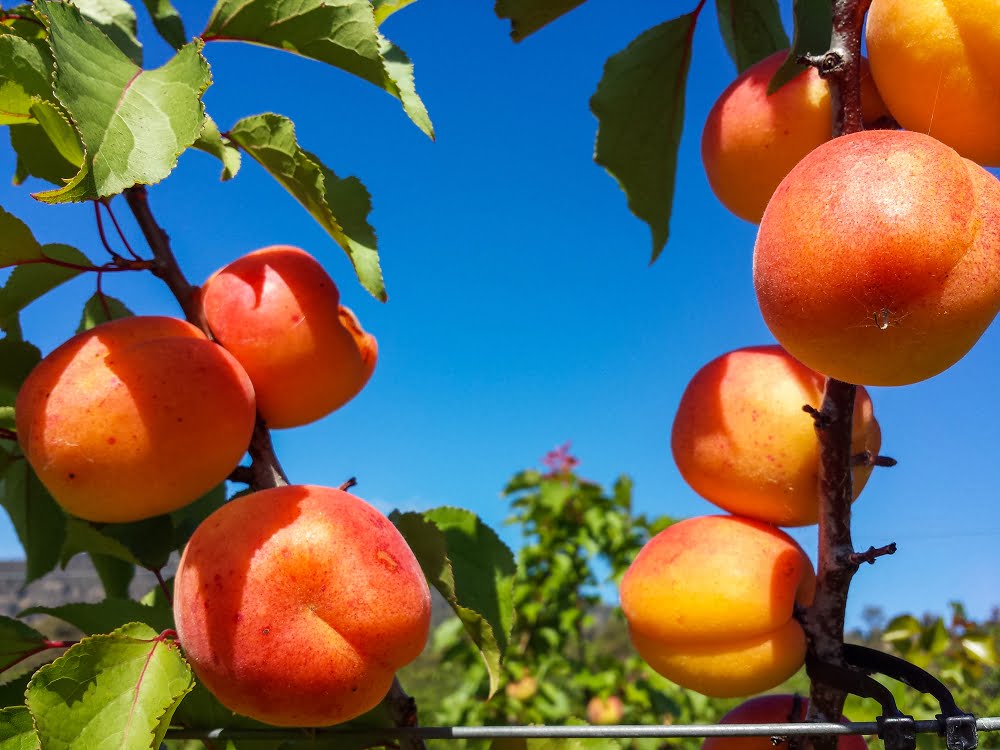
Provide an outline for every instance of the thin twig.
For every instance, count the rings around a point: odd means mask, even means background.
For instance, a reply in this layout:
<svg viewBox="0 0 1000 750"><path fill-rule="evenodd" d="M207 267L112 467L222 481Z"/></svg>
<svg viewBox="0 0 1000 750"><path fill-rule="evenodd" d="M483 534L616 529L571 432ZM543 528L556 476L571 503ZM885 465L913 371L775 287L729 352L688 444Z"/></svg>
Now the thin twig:
<svg viewBox="0 0 1000 750"><path fill-rule="evenodd" d="M852 564L859 566L863 563L874 564L876 559L883 556L895 554L897 547L894 542L887 545L877 548L871 545L868 550L864 552L855 552L849 557Z"/></svg>
<svg viewBox="0 0 1000 750"><path fill-rule="evenodd" d="M871 451L867 450L851 456L851 466L893 467L897 465L897 460L887 456L883 456Z"/></svg>
<svg viewBox="0 0 1000 750"><path fill-rule="evenodd" d="M139 261L140 257L132 248L118 221L110 202L110 199L104 199L103 205L112 221L120 240L128 253L135 259Z"/></svg>
<svg viewBox="0 0 1000 750"><path fill-rule="evenodd" d="M101 212L101 200L94 200L93 203L97 228L101 242L105 249L111 257L113 261L117 262L125 260L109 244L104 227Z"/></svg>

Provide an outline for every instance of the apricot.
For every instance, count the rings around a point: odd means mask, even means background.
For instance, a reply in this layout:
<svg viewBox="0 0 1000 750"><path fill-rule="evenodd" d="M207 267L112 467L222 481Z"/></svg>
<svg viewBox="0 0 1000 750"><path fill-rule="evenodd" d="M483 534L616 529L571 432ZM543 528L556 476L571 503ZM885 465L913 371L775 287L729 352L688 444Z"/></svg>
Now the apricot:
<svg viewBox="0 0 1000 750"><path fill-rule="evenodd" d="M586 710L587 719L591 724L602 725L613 725L618 723L624 715L624 705L620 697L615 695L605 697L595 696L588 702Z"/></svg>
<svg viewBox="0 0 1000 750"><path fill-rule="evenodd" d="M820 452L813 420L802 409L803 405L821 406L825 377L797 361L779 346L746 347L720 356L699 370L684 391L673 425L672 454L683 477L699 495L729 512L784 526L800 526L818 523L818 479ZM858 388L853 418L852 453L878 452L881 444L880 428L873 415L872 402L864 388ZM872 472L870 465L852 468L854 497L858 496Z"/></svg>
<svg viewBox="0 0 1000 750"><path fill-rule="evenodd" d="M995 0L873 0L868 14L866 38L874 78L893 117L905 128L931 135L950 146L963 156L984 165L1000 166L1000 59L995 51L1000 47L1000 29L996 22L999 9Z"/></svg>
<svg viewBox="0 0 1000 750"><path fill-rule="evenodd" d="M174 615L181 646L197 677L228 709L278 726L326 726L346 721L374 707L389 690L396 670L418 657L426 642L430 623L430 591L416 558L392 523L368 503L343 491L317 486L285 486L257 492L231 501L207 518L197 529L184 549L175 580Z"/></svg>
<svg viewBox="0 0 1000 750"><path fill-rule="evenodd" d="M284 428L302 425L318 420L340 407L357 395L372 375L377 359L376 338L364 332L351 310L339 304L338 288L317 260L298 247L272 246L247 254L213 274L202 287L201 300L205 317L216 339L239 360L248 373L256 391L258 410L270 428Z"/></svg>
<svg viewBox="0 0 1000 750"><path fill-rule="evenodd" d="M805 720L809 700L786 694L773 694L754 698L740 704L721 718L719 724L742 724L795 723ZM763 737L708 737L703 744L701 750L774 750L775 745L770 736ZM867 744L861 735L843 735L838 739L837 750L867 750ZM841 722L847 722L848 718L841 716Z"/></svg>
<svg viewBox="0 0 1000 750"><path fill-rule="evenodd" d="M830 140L801 161L779 185L764 215L755 244L753 270L757 296L765 322L780 344L808 367L841 380L870 385L902 385L926 379L950 367L972 347L1000 309L1000 181L934 138L908 131L866 131Z"/></svg>
<svg viewBox="0 0 1000 750"><path fill-rule="evenodd" d="M770 81L788 54L786 50L775 53L747 69L729 85L712 107L703 130L701 146L702 159L712 190L725 207L741 218L753 223L759 223L768 200L781 180L799 160L819 145L830 139L832 118L829 87L814 68L809 67L770 96L767 92ZM862 94L863 116L866 122L871 122L888 114L868 71L867 61L862 60Z"/></svg>
<svg viewBox="0 0 1000 750"><path fill-rule="evenodd" d="M71 514L97 522L129 522L165 513L187 505L226 478L247 450L255 419L254 393L249 378L234 358L188 322L169 317L136 316L105 323L71 338L48 355L32 371L19 390L15 405L18 441L34 471L58 503Z"/></svg>
<svg viewBox="0 0 1000 750"><path fill-rule="evenodd" d="M767 523L734 516L707 516L688 519L671 525L644 545L620 583L620 599L634 647L651 668L679 685L714 697L733 697L765 691L792 675L804 662L806 643L802 628L792 616L794 604L809 605L815 590L815 573L806 554L791 537Z"/></svg>

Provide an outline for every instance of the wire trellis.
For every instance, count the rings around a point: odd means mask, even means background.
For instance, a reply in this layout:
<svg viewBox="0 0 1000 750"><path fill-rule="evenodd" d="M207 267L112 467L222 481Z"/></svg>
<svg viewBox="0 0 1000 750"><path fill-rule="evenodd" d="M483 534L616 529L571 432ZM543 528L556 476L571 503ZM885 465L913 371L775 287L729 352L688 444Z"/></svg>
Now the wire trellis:
<svg viewBox="0 0 1000 750"><path fill-rule="evenodd" d="M618 725L602 726L586 725L556 726L540 725L518 726L486 726L362 728L327 728L304 730L276 729L272 730L226 729L203 730L187 729L172 729L167 732L166 739L290 740L308 738L347 738L378 741L405 739L440 740L521 738L526 739L623 739L656 738L668 739L722 737L787 737L809 735L876 735L879 730L877 722L810 723L791 723L656 725ZM918 720L914 722L915 733L940 735L941 725L937 720ZM977 718L976 727L979 732L1000 731L1000 717Z"/></svg>

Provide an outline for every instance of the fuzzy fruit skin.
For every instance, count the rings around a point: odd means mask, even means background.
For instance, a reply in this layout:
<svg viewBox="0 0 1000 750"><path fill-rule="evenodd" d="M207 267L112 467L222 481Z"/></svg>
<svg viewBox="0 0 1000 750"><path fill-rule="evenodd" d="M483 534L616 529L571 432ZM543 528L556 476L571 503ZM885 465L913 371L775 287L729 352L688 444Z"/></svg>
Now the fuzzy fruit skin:
<svg viewBox="0 0 1000 750"><path fill-rule="evenodd" d="M710 185L717 198L734 214L752 223L759 223L768 200L781 180L801 158L831 137L831 108L829 87L814 68L808 68L770 96L766 93L771 80L788 53L784 50L777 52L752 66L738 76L720 96L707 117L701 144L702 159ZM862 112L866 123L888 114L869 74L867 61L862 59Z"/></svg>
<svg viewBox="0 0 1000 750"><path fill-rule="evenodd" d="M873 0L867 18L866 39L873 75L893 116L904 128L931 135L952 147L963 156L983 165L1000 166L1000 58L996 52L1000 45L1000 26L996 23L1000 10L998 0Z"/></svg>
<svg viewBox="0 0 1000 750"><path fill-rule="evenodd" d="M784 694L773 694L753 698L737 706L719 720L720 724L792 723L804 721L808 708L808 700L803 698L798 701L797 712L795 696ZM706 739L700 750L775 750L771 737L713 737ZM867 744L861 735L844 735L838 739L837 750L867 750ZM842 716L840 721L845 722L850 720Z"/></svg>
<svg viewBox="0 0 1000 750"><path fill-rule="evenodd" d="M20 446L41 481L61 506L80 518L100 522L130 522L166 513L188 504L225 479L246 452L255 420L254 394L249 378L233 357L189 323L170 317L136 316L105 323L69 339L41 361L24 381L16 400L16 425Z"/></svg>
<svg viewBox="0 0 1000 750"><path fill-rule="evenodd" d="M430 622L430 597L426 580L411 550L391 522L368 503L343 491L317 486L284 486L251 494L226 503L199 526L184 550L175 580L174 615L184 653L198 677L223 704L239 713L277 726L326 726L346 721L374 707L389 690L395 671L416 658L426 643Z"/></svg>
<svg viewBox="0 0 1000 750"><path fill-rule="evenodd" d="M315 258L297 247L271 246L247 254L213 274L202 287L201 302L207 322L217 340L242 363L255 387L259 411L270 428L285 428L303 425L320 419L354 398L371 378L377 359L377 343L373 336L364 332L351 310L339 304L339 293L332 279Z"/></svg>
<svg viewBox="0 0 1000 750"><path fill-rule="evenodd" d="M671 525L647 543L630 566L620 585L621 605L628 622L630 638L642 658L656 671L681 686L715 697L734 697L765 691L786 679L803 664L806 646L804 632L792 615L794 604L809 605L815 591L815 574L807 556L791 537L769 524L735 516L706 516L688 519Z"/></svg>
<svg viewBox="0 0 1000 750"><path fill-rule="evenodd" d="M701 368L687 385L675 417L672 433L672 453L683 477L698 494L728 512L783 526L802 526L818 523L818 480L820 452L813 419L801 409L807 404L819 409L826 378L797 361L780 347L775 345L744 348L724 354ZM877 454L881 444L881 432L867 391L862 387L857 390L853 419L851 454L869 451ZM852 468L854 498L858 496L872 472L870 465Z"/></svg>
<svg viewBox="0 0 1000 750"><path fill-rule="evenodd" d="M779 343L806 366L843 381L871 385L902 385L924 380L950 367L972 347L1000 309L1000 181L932 137L905 131L866 131L840 137L819 147L797 165L781 183L766 210L755 244L753 270L755 287L764 320Z"/></svg>

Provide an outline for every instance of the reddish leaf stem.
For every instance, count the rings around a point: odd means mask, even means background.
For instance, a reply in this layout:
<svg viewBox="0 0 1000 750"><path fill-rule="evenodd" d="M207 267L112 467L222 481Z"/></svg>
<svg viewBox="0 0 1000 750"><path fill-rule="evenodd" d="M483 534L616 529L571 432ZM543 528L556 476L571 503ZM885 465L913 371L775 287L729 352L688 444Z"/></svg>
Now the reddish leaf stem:
<svg viewBox="0 0 1000 750"><path fill-rule="evenodd" d="M51 649L58 649L67 648L76 644L79 641L54 641L44 640L41 645L36 648L22 654L18 657L0 668L0 673L8 670L29 658L35 655Z"/></svg>
<svg viewBox="0 0 1000 750"><path fill-rule="evenodd" d="M131 260L120 257L116 260L100 265L86 265L44 256L40 258L34 258L18 261L14 266L41 264L53 265L83 272L93 272L98 274L116 272L153 270L155 268L154 261L146 260Z"/></svg>
<svg viewBox="0 0 1000 750"><path fill-rule="evenodd" d="M95 199L93 202L97 228L101 242L105 249L115 263L125 260L110 246L104 228L101 212L101 201Z"/></svg>
<svg viewBox="0 0 1000 750"><path fill-rule="evenodd" d="M147 568L147 570L153 574L161 590L165 596L168 603L172 605L172 594L166 583L165 579L163 577L161 568Z"/></svg>
<svg viewBox="0 0 1000 750"><path fill-rule="evenodd" d="M110 202L110 199L104 199L102 203L110 218L122 243L126 250L135 260L141 259L131 246L118 221Z"/></svg>
<svg viewBox="0 0 1000 750"><path fill-rule="evenodd" d="M17 441L17 435L16 431L11 429L7 428L0 427L0 439L4 439L12 441Z"/></svg>

